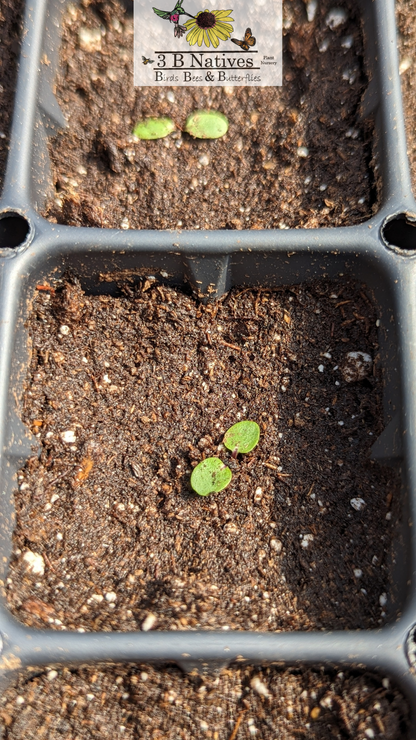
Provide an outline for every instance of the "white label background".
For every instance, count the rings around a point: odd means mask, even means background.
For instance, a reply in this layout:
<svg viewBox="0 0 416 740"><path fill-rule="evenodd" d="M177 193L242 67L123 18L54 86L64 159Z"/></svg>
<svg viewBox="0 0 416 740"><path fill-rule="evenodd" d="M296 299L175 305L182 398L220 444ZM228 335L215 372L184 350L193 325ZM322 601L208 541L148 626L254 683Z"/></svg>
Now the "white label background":
<svg viewBox="0 0 416 740"><path fill-rule="evenodd" d="M179 39L174 36L175 24L154 14L153 7L170 12L175 8L175 0L134 0L134 86L280 86L282 82L282 0L255 0L251 3L247 0L234 2L227 0L204 4L204 0L182 0L182 8L193 16L204 10L232 10L229 17L233 18L231 37L224 41L220 39L218 48L194 45L190 46L186 39L188 31ZM246 52L233 42L231 38L242 40L248 27L257 43ZM183 26L190 18L181 14L179 22ZM142 57L154 61L144 64ZM203 67L198 66L201 59ZM160 79L156 80L156 71Z"/></svg>

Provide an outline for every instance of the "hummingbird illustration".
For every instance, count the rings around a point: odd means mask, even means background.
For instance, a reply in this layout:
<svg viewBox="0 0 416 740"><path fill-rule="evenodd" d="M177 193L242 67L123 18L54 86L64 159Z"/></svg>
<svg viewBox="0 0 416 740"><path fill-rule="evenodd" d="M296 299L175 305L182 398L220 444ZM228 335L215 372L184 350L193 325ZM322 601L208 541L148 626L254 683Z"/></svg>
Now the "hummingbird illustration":
<svg viewBox="0 0 416 740"><path fill-rule="evenodd" d="M187 31L186 27L179 24L180 16L185 15L191 18L195 17L188 13L183 9L182 4L183 0L177 0L176 4L172 11L166 11L158 9L154 7L152 8L156 15L175 24L174 33L175 37L180 37Z"/></svg>

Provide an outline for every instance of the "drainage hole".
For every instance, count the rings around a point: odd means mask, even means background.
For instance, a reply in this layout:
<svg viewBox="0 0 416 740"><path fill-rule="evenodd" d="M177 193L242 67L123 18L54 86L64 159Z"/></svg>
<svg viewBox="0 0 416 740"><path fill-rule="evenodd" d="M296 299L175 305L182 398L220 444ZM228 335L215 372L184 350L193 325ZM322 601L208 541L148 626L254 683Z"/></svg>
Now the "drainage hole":
<svg viewBox="0 0 416 740"><path fill-rule="evenodd" d="M406 214L400 214L389 221L382 227L382 235L386 243L404 250L416 250L416 220L414 221L410 220Z"/></svg>
<svg viewBox="0 0 416 740"><path fill-rule="evenodd" d="M5 212L0 215L0 248L15 248L21 246L25 241L30 229L29 222L24 217L17 213L13 212Z"/></svg>

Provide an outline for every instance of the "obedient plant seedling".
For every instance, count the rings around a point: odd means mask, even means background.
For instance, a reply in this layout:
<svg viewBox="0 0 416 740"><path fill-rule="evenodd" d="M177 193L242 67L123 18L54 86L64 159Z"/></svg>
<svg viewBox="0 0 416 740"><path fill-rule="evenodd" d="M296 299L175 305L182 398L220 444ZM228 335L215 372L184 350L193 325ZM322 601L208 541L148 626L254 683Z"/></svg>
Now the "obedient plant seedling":
<svg viewBox="0 0 416 740"><path fill-rule="evenodd" d="M200 462L194 469L191 475L190 483L192 488L198 495L206 496L211 493L220 492L228 486L232 478L232 472L218 457L210 457ZM226 448L232 451L232 457L236 458L238 453L247 453L253 450L258 443L260 435L260 428L258 424L252 421L243 421L235 424L229 428L224 437L223 443Z"/></svg>
<svg viewBox="0 0 416 740"><path fill-rule="evenodd" d="M211 493L220 492L228 486L232 478L231 470L218 458L214 457L210 457L200 462L193 470L190 481L192 489L199 495L206 496Z"/></svg>
<svg viewBox="0 0 416 740"><path fill-rule="evenodd" d="M253 450L258 443L260 435L260 426L255 422L247 420L236 423L229 428L224 437L223 443L225 447L231 451L234 458L240 453L247 453Z"/></svg>
<svg viewBox="0 0 416 740"><path fill-rule="evenodd" d="M196 138L203 139L215 139L220 138L225 135L228 129L228 120L225 115L218 111L212 110L198 110L191 113L188 117L185 124L184 131Z"/></svg>
<svg viewBox="0 0 416 740"><path fill-rule="evenodd" d="M165 117L161 117L159 118L148 118L138 122L133 131L134 136L140 139L147 140L152 140L164 138L175 130L175 124L172 119Z"/></svg>
<svg viewBox="0 0 416 740"><path fill-rule="evenodd" d="M223 137L228 129L228 120L225 115L218 111L212 110L197 110L190 114L187 119L185 125L184 130L195 138L204 139L215 139ZM175 130L176 126L172 119L168 117L150 117L138 122L133 131L133 135L142 140L154 140L166 137Z"/></svg>

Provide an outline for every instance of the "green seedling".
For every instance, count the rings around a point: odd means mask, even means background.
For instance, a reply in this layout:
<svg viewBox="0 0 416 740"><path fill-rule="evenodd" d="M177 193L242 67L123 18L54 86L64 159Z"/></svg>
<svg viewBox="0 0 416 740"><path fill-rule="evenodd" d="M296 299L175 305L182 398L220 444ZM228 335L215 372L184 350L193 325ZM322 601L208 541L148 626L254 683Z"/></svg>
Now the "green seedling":
<svg viewBox="0 0 416 740"><path fill-rule="evenodd" d="M147 140L152 140L164 138L175 130L175 124L172 119L165 117L161 117L159 118L148 118L138 122L133 131L134 136L140 139Z"/></svg>
<svg viewBox="0 0 416 740"><path fill-rule="evenodd" d="M240 421L229 428L224 437L223 443L226 448L232 451L232 455L234 458L240 453L247 453L253 450L258 443L260 435L260 426L254 421Z"/></svg>
<svg viewBox="0 0 416 740"><path fill-rule="evenodd" d="M218 458L212 457L200 462L193 470L190 481L192 489L200 496L206 496L212 493L220 492L228 486L232 478L231 470Z"/></svg>
<svg viewBox="0 0 416 740"><path fill-rule="evenodd" d="M225 135L228 129L228 120L225 115L218 111L212 110L198 110L191 113L188 117L185 124L184 131L196 138L203 139L215 139L220 138Z"/></svg>

